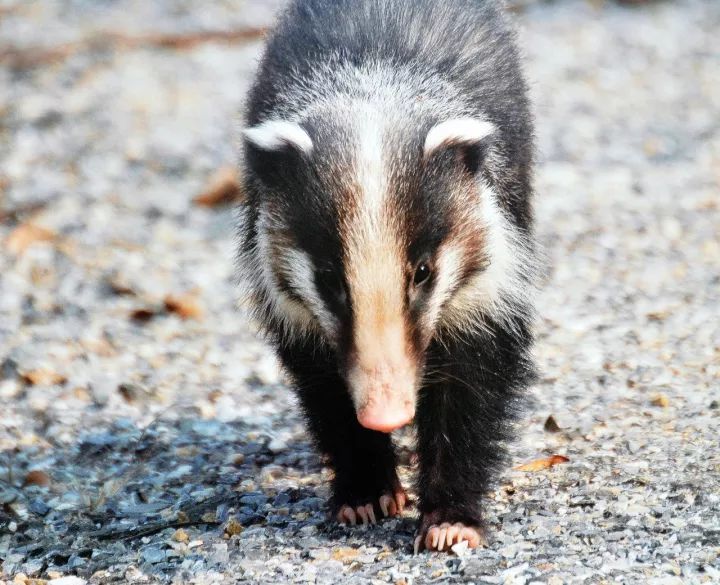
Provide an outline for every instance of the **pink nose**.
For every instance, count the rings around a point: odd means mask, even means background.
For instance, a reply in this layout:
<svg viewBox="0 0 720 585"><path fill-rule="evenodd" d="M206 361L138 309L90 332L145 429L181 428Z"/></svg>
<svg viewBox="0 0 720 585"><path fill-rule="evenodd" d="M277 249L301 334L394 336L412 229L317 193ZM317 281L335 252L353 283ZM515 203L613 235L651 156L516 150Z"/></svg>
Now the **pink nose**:
<svg viewBox="0 0 720 585"><path fill-rule="evenodd" d="M399 408L385 409L374 407L369 407L360 411L357 416L359 423L366 428L387 433L400 428L411 422L414 416L414 411L410 408Z"/></svg>

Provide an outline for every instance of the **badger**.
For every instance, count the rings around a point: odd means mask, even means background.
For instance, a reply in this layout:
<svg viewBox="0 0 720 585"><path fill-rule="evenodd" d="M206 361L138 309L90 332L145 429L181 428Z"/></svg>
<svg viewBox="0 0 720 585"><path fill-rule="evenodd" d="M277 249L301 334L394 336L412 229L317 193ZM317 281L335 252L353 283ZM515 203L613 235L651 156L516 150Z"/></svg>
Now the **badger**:
<svg viewBox="0 0 720 585"><path fill-rule="evenodd" d="M239 214L239 273L251 308L291 379L314 442L333 470L331 506L339 523L366 524L401 514L409 501L396 471L397 460L390 432L414 423L418 466L415 490L420 521L414 548L443 551L465 540L471 548L486 542L482 500L505 461L534 369L531 357L534 273L537 262L532 232L533 121L512 25L499 0L290 0L270 32L245 107L240 151L246 200Z"/></svg>

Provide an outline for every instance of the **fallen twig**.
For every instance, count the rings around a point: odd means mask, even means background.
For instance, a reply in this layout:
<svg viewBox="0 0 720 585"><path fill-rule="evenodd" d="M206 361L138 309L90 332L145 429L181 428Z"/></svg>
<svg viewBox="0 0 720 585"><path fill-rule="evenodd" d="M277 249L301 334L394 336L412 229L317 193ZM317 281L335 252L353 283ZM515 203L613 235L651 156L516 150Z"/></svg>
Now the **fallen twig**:
<svg viewBox="0 0 720 585"><path fill-rule="evenodd" d="M0 64L22 69L54 63L67 59L76 54L92 50L129 51L148 48L163 48L177 50L189 50L201 44L210 43L222 43L229 44L252 41L261 38L268 30L264 27L253 27L236 30L224 31L204 31L186 34L151 34L136 36L131 36L120 33L99 33L87 39L46 48L35 47L19 49L12 47L0 48Z"/></svg>

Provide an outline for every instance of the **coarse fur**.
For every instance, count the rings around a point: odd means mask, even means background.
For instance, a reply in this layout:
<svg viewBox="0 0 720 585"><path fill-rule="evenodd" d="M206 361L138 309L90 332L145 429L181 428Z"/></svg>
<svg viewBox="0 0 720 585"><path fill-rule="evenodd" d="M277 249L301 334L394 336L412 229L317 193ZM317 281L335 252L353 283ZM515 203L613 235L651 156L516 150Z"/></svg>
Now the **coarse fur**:
<svg viewBox="0 0 720 585"><path fill-rule="evenodd" d="M239 272L252 308L293 379L313 437L334 468L333 505L377 503L379 496L400 490L390 434L372 429L391 430L414 415L420 464L417 482L423 531L444 521L482 527L481 499L502 463L523 393L535 374L530 355L535 257L532 233L532 121L512 29L496 0L295 0L289 4L270 36L245 112L243 162L247 201L240 214Z"/></svg>

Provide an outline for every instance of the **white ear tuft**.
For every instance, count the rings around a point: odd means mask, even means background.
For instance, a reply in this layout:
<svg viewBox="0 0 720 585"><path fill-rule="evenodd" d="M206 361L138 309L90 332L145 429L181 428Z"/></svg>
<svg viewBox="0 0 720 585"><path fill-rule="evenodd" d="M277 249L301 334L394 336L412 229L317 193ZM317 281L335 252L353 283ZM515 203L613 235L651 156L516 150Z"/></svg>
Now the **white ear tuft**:
<svg viewBox="0 0 720 585"><path fill-rule="evenodd" d="M305 153L310 153L313 148L313 142L306 130L302 128L299 124L293 122L278 120L270 120L253 127L244 129L243 134L246 139L257 148L268 151L276 151L288 146L292 146Z"/></svg>
<svg viewBox="0 0 720 585"><path fill-rule="evenodd" d="M478 143L485 138L495 132L496 128L492 123L481 119L471 118L456 118L439 123L430 130L427 136L424 147L424 156L427 158L437 150L442 147L464 144L474 144Z"/></svg>

